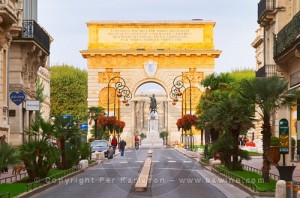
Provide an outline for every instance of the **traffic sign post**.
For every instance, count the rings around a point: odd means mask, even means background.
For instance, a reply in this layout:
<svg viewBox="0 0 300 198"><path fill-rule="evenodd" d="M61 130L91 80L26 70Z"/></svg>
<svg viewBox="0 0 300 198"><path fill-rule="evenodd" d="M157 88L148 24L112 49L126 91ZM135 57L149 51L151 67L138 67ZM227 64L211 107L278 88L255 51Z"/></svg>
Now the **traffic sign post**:
<svg viewBox="0 0 300 198"><path fill-rule="evenodd" d="M279 144L280 154L283 154L283 166L276 166L277 170L278 169L281 181L282 180L289 181L293 181L293 172L296 166L286 166L285 163L285 154L288 154L289 152L289 123L287 119L284 118L279 121Z"/></svg>
<svg viewBox="0 0 300 198"><path fill-rule="evenodd" d="M279 146L280 154L283 154L283 166L285 166L285 154L288 154L289 152L289 124L287 119L284 118L279 121Z"/></svg>

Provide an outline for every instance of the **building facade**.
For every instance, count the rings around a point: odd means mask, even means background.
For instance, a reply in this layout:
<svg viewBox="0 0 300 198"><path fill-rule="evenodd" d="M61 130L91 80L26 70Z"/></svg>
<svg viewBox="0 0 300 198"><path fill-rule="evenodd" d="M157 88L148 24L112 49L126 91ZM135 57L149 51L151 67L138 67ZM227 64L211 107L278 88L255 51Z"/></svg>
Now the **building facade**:
<svg viewBox="0 0 300 198"><path fill-rule="evenodd" d="M8 142L17 145L21 144L25 139L24 130L29 127L30 124L34 118L34 111L26 111L25 102L29 100L35 100L36 94L35 86L39 68L44 66L49 72L49 67L45 67L49 53L51 38L47 32L37 23L37 0L18 0L4 0L0 2L0 17L1 21L0 26L0 37L1 35L0 50L1 76L0 75L1 96L0 103L2 110L0 114L0 134L7 134ZM23 97L22 94L25 94L24 102L17 103L10 98L11 94L17 97ZM49 79L49 74L45 76Z"/></svg>
<svg viewBox="0 0 300 198"><path fill-rule="evenodd" d="M257 70L256 77L262 77L276 75L283 77L289 84L289 90L299 89L300 77L300 54L299 56L300 44L300 1L296 0L261 0L258 4L258 22L263 29L263 39L264 63L262 67ZM280 109L273 118L272 127L274 135L278 136L279 120L285 118L289 121L290 137L300 140L300 134L296 132L300 130L300 125L298 120L300 119L300 110L299 106L296 108L288 108ZM289 163L293 160L299 161L296 157L293 159L289 158ZM298 156L300 150L298 148Z"/></svg>
<svg viewBox="0 0 300 198"><path fill-rule="evenodd" d="M105 108L108 114L117 116L126 123L122 136L131 145L134 139L134 135L137 131L146 133L149 132L150 115L149 108L151 95L145 95L137 93L138 88L147 83L154 83L159 85L163 88L164 93L157 95L157 114L155 119L159 120L157 126L158 132L163 131L169 131L169 143L173 144L180 141L181 132L178 131L176 124L177 120L184 114L189 112L193 114L199 101L203 89L200 85L200 81L206 76L214 72L215 57L217 59L222 52L214 49L213 34L213 29L216 23L209 21L194 20L190 21L168 21L146 22L91 22L87 23L88 27L89 37L88 49L81 51L82 56L87 59L88 69L88 106L101 106ZM115 89L111 89L122 79L124 80L132 95L127 101L121 102L115 99ZM172 97L172 89L175 79L179 80L184 84L183 96L178 102L174 102L174 97ZM195 143L199 143L198 139L195 137ZM200 136L196 131L195 136ZM188 91L190 86L192 91Z"/></svg>
<svg viewBox="0 0 300 198"><path fill-rule="evenodd" d="M8 141L10 138L9 113L9 73L10 63L9 59L10 49L12 43L13 37L17 36L21 32L21 28L18 23L22 17L21 9L22 11L22 1L10 0L0 1L0 109L1 107L0 116L0 136L5 135Z"/></svg>

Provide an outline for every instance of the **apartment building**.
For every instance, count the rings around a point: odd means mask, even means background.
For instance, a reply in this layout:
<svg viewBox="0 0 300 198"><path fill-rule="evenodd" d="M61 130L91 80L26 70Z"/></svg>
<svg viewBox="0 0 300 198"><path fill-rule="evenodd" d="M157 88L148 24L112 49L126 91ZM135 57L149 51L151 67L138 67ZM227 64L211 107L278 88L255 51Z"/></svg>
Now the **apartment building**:
<svg viewBox="0 0 300 198"><path fill-rule="evenodd" d="M34 118L35 112L26 110L26 101L36 100L36 81L38 72L42 66L43 69L43 77L49 78L50 74L50 69L47 65L47 61L50 51L50 46L51 38L47 32L38 24L37 19L38 14L37 5L37 0L0 0L0 67L0 90L1 94L0 101L0 108L2 108L0 115L0 134L7 135L7 141L15 145L21 144L26 138L24 130L27 129ZM24 95L24 102L16 102L9 97L12 95L22 98ZM50 93L47 98L46 107L50 105ZM51 86L48 82L46 89Z"/></svg>
<svg viewBox="0 0 300 198"><path fill-rule="evenodd" d="M289 90L299 89L300 83L300 0L261 0L258 4L258 22L262 31L261 35L256 37L255 41L251 45L256 48L257 62L259 62L258 55L262 52L263 56L260 60L263 60L262 64L257 64L257 68L256 77L263 77L277 75L283 77L289 84ZM290 137L292 137L299 140L299 147L300 145L300 108L299 104L297 108L284 108L278 111L276 115L273 117L272 126L273 133L278 136L279 120L285 117L289 122ZM262 41L259 45L257 41L255 43L262 34ZM295 157L295 158L288 161L299 159ZM300 146L298 150L299 155ZM262 48L262 50L257 49Z"/></svg>
<svg viewBox="0 0 300 198"><path fill-rule="evenodd" d="M8 120L9 120L8 116L9 108L9 87L8 83L9 77L8 73L9 67L9 58L10 48L13 38L17 36L21 33L22 29L17 23L21 20L22 10L22 2L14 0L1 0L0 3L0 109L1 107L0 116L0 136L6 136L6 140L10 139L10 128Z"/></svg>

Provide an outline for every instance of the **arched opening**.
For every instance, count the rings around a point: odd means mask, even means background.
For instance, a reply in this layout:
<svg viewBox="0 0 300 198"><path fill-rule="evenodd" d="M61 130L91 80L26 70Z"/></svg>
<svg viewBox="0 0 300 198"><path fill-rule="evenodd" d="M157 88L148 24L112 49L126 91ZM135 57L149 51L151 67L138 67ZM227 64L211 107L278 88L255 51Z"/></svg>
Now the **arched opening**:
<svg viewBox="0 0 300 198"><path fill-rule="evenodd" d="M135 95L136 94L154 94L165 95L167 94L165 89L159 84L155 82L147 82L145 83L140 85L136 91Z"/></svg>
<svg viewBox="0 0 300 198"><path fill-rule="evenodd" d="M146 138L144 139L142 144L144 145L152 146L150 145L162 146L164 141L159 137L159 133L163 131L167 131L168 125L168 106L167 97L168 97L166 89L160 84L156 82L150 81L142 84L136 89L134 99L135 97L134 110L134 123L135 133L141 137L141 134L144 134ZM153 101L155 101L155 108L153 108Z"/></svg>

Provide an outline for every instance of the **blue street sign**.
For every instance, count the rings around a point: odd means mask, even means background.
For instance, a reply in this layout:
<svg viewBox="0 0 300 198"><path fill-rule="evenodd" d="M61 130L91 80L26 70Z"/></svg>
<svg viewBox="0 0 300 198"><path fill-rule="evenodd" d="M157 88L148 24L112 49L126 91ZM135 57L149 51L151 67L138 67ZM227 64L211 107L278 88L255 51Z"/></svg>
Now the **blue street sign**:
<svg viewBox="0 0 300 198"><path fill-rule="evenodd" d="M67 121L64 123L66 125L63 127L70 127L74 125L73 115L69 114L63 114L65 115L61 115L61 118Z"/></svg>
<svg viewBox="0 0 300 198"><path fill-rule="evenodd" d="M13 92L10 94L10 98L12 101L13 102L17 105L20 105L25 99L25 93L21 91L22 92L15 93L17 92Z"/></svg>
<svg viewBox="0 0 300 198"><path fill-rule="evenodd" d="M85 131L89 130L88 129L88 124L86 123L81 123L80 126L80 130Z"/></svg>

